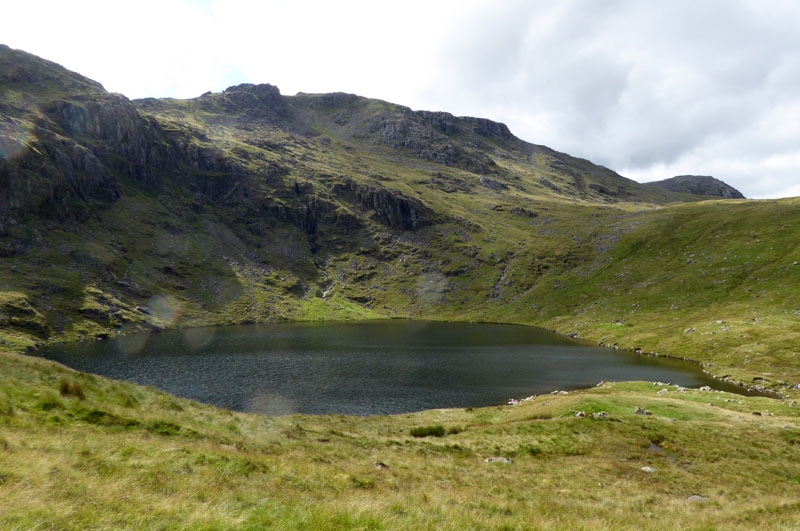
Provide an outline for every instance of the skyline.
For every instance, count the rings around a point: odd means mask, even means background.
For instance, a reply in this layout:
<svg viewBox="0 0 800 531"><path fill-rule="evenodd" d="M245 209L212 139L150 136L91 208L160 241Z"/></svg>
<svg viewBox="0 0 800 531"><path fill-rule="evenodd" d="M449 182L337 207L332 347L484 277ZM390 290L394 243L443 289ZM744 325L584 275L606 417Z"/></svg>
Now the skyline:
<svg viewBox="0 0 800 531"><path fill-rule="evenodd" d="M482 0L380 4L358 1L337 3L276 1L253 4L244 1L158 2L146 0L127 10L94 1L69 4L36 1L9 5L3 43L55 62L102 83L107 90L131 97L194 97L241 83L271 83L285 94L342 91L421 109L483 117L506 123L517 137L605 165L624 176L643 182L684 174L713 175L753 198L800 196L800 95L796 90L800 76L800 37L795 36L800 7L790 2L675 2L667 5L625 1L594 3L574 1L556 3L510 1L498 7Z"/></svg>

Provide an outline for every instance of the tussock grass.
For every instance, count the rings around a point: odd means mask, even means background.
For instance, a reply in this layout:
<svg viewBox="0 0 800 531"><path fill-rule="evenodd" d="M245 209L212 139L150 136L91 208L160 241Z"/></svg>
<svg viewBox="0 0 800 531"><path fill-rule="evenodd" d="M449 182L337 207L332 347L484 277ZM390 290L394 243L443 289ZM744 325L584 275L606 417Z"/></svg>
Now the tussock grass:
<svg viewBox="0 0 800 531"><path fill-rule="evenodd" d="M693 390L656 394L665 387L642 382L607 384L583 391L537 397L518 406L432 411L388 417L306 416L268 417L235 413L175 398L152 389L78 373L40 359L0 354L0 402L13 405L13 415L0 414L0 528L212 527L461 529L466 528L750 528L766 525L777 529L795 526L800 510L792 493L800 479L800 411L788 401ZM62 380L81 384L85 400L62 396L57 391ZM421 427L453 432L445 427L461 429L445 437L412 437L411 430ZM574 418L573 411L607 411L609 416ZM649 418L632 413L637 405L654 412ZM511 458L511 463L484 461L497 456ZM688 502L691 494L706 496L708 501Z"/></svg>
<svg viewBox="0 0 800 531"><path fill-rule="evenodd" d="M410 435L417 438L426 437L444 437L446 433L445 428L441 425L434 425L430 426L423 426L410 429Z"/></svg>
<svg viewBox="0 0 800 531"><path fill-rule="evenodd" d="M80 400L85 400L85 395L82 388L80 384L68 382L66 379L62 379L59 383L59 391L62 396L72 396Z"/></svg>

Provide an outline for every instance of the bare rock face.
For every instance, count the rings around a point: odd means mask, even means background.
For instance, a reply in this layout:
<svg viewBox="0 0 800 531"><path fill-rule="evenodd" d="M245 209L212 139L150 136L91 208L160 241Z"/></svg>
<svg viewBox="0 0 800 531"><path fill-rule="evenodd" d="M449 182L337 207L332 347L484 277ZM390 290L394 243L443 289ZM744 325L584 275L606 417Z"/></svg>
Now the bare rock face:
<svg viewBox="0 0 800 531"><path fill-rule="evenodd" d="M347 200L359 203L363 207L373 212L376 219L382 223L392 228L402 230L415 230L430 224L434 213L419 200L407 197L398 192L381 187L357 183L349 179L341 184L333 185L333 193Z"/></svg>
<svg viewBox="0 0 800 531"><path fill-rule="evenodd" d="M379 138L382 143L392 148L409 150L418 158L479 173L487 173L497 166L489 156L482 152L469 150L450 141L446 132L451 130L448 124L435 122L433 127L410 110L404 108L405 112L401 114L387 113L374 119L367 126L367 132Z"/></svg>
<svg viewBox="0 0 800 531"><path fill-rule="evenodd" d="M280 92L278 87L268 84L249 84L245 83L227 88L222 94L224 108L230 113L244 112L251 117L275 121L279 121L288 117L288 107Z"/></svg>
<svg viewBox="0 0 800 531"><path fill-rule="evenodd" d="M492 139L503 140L509 140L515 138L505 124L482 118L468 117L458 117L446 112L416 111L414 114L419 117L439 131L445 134L450 135L462 133L471 131L480 136Z"/></svg>
<svg viewBox="0 0 800 531"><path fill-rule="evenodd" d="M745 197L741 192L727 184L711 176L683 175L660 181L645 183L646 184L667 191L730 199L744 199Z"/></svg>

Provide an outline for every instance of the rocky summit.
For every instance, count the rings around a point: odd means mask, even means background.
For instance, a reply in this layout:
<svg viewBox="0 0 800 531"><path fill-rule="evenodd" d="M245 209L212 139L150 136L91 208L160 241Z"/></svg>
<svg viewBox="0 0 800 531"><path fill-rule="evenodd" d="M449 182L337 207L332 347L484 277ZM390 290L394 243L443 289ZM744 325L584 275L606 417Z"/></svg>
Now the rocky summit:
<svg viewBox="0 0 800 531"><path fill-rule="evenodd" d="M682 175L663 180L646 183L645 184L664 190L674 192L679 192L705 196L732 199L744 199L745 197L741 192L727 184L711 176Z"/></svg>
<svg viewBox="0 0 800 531"><path fill-rule="evenodd" d="M132 101L52 62L4 46L0 48L0 115L3 133L0 166L0 346L16 351L59 340L74 340L169 327L282 320L352 319L396 317L483 320L536 324L601 343L716 362L719 372L732 377L748 374L757 366L738 363L768 337L780 343L772 353L778 361L791 354L790 341L797 330L782 323L800 304L796 290L784 290L800 273L791 247L780 244L800 221L795 201L751 202L708 201L710 178L676 178L672 182L695 183L673 189L637 183L601 166L518 138L501 122L414 109L346 93L282 95L276 86L245 84L186 100L148 98ZM760 326L702 339L718 320L759 319Z"/></svg>

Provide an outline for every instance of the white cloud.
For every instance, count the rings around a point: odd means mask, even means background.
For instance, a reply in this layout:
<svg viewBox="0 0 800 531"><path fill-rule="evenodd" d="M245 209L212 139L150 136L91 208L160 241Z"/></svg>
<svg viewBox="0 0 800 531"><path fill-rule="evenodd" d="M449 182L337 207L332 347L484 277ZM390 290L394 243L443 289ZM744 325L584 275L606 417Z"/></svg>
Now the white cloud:
<svg viewBox="0 0 800 531"><path fill-rule="evenodd" d="M67 2L26 1L5 3L0 35L5 43L55 61L103 83L107 89L133 97L156 96L191 97L241 82L268 82L279 86L283 93L347 91L421 108L487 117L506 122L519 137L590 159L638 179L659 179L682 173L714 174L753 198L796 194L800 171L800 92L800 34L796 30L800 7L797 2L709 1L642 2L633 0L583 1L522 1L457 0L399 2L280 0L259 3L240 0L144 0L126 4L95 1Z"/></svg>

